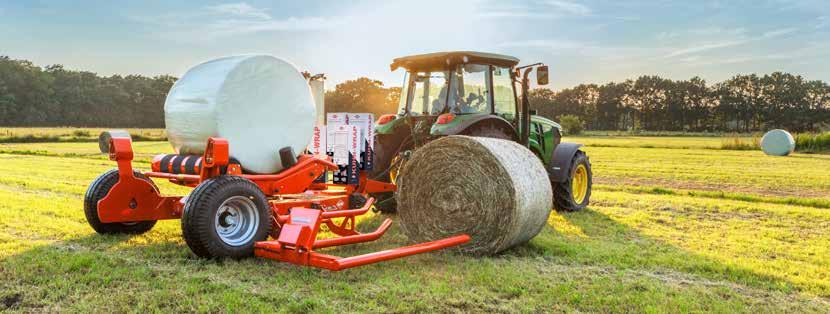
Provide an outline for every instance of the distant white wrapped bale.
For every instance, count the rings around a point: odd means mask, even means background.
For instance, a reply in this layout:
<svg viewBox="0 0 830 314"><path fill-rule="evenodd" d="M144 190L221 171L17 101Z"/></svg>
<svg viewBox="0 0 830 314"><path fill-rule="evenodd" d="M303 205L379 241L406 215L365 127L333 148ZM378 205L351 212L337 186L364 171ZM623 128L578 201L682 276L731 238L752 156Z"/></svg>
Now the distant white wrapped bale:
<svg viewBox="0 0 830 314"><path fill-rule="evenodd" d="M773 156L786 156L793 152L795 147L795 141L792 135L787 131L779 129L775 129L766 133L761 140L761 148L765 154Z"/></svg>
<svg viewBox="0 0 830 314"><path fill-rule="evenodd" d="M298 155L306 148L312 136L316 113L308 83L301 73L289 62L269 55L243 55L220 58L203 63L192 68L174 84L167 97L165 104L165 122L169 141L178 154L203 154L208 137L221 137L229 140L231 156L237 159L247 172L266 174L278 172L282 167L278 151L284 147L291 146Z"/></svg>
<svg viewBox="0 0 830 314"><path fill-rule="evenodd" d="M546 170L540 161L530 150L512 141L489 138L461 136L449 136L431 142L415 151L398 176L397 205L402 228L412 241L423 242L465 233L471 236L471 241L459 248L463 252L481 255L494 254L528 241L539 233L546 224L551 210L552 191Z"/></svg>

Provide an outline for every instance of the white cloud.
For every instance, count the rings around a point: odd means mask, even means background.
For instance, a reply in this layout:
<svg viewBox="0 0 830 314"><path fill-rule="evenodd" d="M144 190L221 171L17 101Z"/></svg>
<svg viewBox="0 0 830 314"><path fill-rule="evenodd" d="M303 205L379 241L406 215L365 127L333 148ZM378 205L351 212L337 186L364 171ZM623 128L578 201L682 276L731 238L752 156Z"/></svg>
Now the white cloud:
<svg viewBox="0 0 830 314"><path fill-rule="evenodd" d="M538 39L536 40L531 40L508 42L499 45L500 48L506 48L515 49L528 48L541 50L549 54L562 55L574 55L580 58L590 58L592 62L606 64L614 64L623 61L646 59L651 59L656 54L665 53L665 49L661 48L645 47L619 46L613 46L603 45L592 42L584 42L561 39Z"/></svg>
<svg viewBox="0 0 830 314"><path fill-rule="evenodd" d="M591 15L592 11L588 6L574 2L558 0L549 0L540 2L535 5L519 4L506 4L499 2L482 4L477 15L480 18L544 18L548 19L553 18L581 16L587 16ZM623 17L627 19L632 17Z"/></svg>
<svg viewBox="0 0 830 314"><path fill-rule="evenodd" d="M659 32L655 37L659 40L667 40L676 38L680 36L681 35L677 32L673 32L661 31L663 32Z"/></svg>
<svg viewBox="0 0 830 314"><path fill-rule="evenodd" d="M490 12L482 12L477 14L477 17L482 18L555 18L559 17L559 15L548 13L531 12L515 11L492 11Z"/></svg>
<svg viewBox="0 0 830 314"><path fill-rule="evenodd" d="M822 55L816 52L816 49L807 49L803 48L792 51L764 54L755 54L741 55L723 58L711 59L698 58L680 59L680 61L686 63L686 65L695 67L719 65L723 65L747 63L766 61L789 60L804 60ZM822 46L826 49L826 45Z"/></svg>
<svg viewBox="0 0 830 314"><path fill-rule="evenodd" d="M830 16L820 16L816 25L815 26L816 29L820 29L830 26ZM2 13L2 10L0 10L0 13Z"/></svg>
<svg viewBox="0 0 830 314"><path fill-rule="evenodd" d="M585 48L586 44L574 41L567 40L551 39L539 39L537 40L531 40L507 42L499 44L500 47L510 48L521 47L542 48L552 50L569 50Z"/></svg>
<svg viewBox="0 0 830 314"><path fill-rule="evenodd" d="M243 2L237 3L215 5L203 7L191 12L184 12L172 13L149 17L132 17L133 20L158 28L155 32L160 37L176 40L201 41L237 35L261 32L288 31L302 31L334 28L343 22L335 18L313 17L296 17L274 18L269 14L267 9L255 7Z"/></svg>
<svg viewBox="0 0 830 314"><path fill-rule="evenodd" d="M694 37L701 38L706 38L711 41L713 37L737 37L742 38L747 31L746 28L741 27L735 28L727 28L716 26L705 26L707 27L693 28L681 31L661 31L655 35L656 39L661 40L668 40L680 38Z"/></svg>
<svg viewBox="0 0 830 314"><path fill-rule="evenodd" d="M549 0L544 3L550 6L561 12L556 13L567 13L565 14L584 16L589 15L593 12L588 6L578 3L568 1L556 0Z"/></svg>
<svg viewBox="0 0 830 314"><path fill-rule="evenodd" d="M742 27L734 28L725 28L717 26L707 26L709 27L704 27L692 29L688 31L689 34L701 36L722 35L742 35L746 33L746 29Z"/></svg>
<svg viewBox="0 0 830 314"><path fill-rule="evenodd" d="M782 28L765 32L759 36L751 37L745 36L742 28L739 32L734 31L731 33L736 35L734 39L710 42L712 41L694 43L684 48L676 49L664 56L667 58L682 56L719 49L743 45L748 43L761 41L779 37L796 32L798 28Z"/></svg>
<svg viewBox="0 0 830 314"><path fill-rule="evenodd" d="M736 46L744 44L751 40L745 39L743 40L737 40L720 42L716 42L700 44L676 50L666 55L666 57L671 57L682 56L690 54L702 52L710 50L723 48Z"/></svg>
<svg viewBox="0 0 830 314"><path fill-rule="evenodd" d="M271 16L268 14L266 9L256 8L244 2L236 3L223 4L205 7L206 10L214 12L220 14L225 14L233 16L254 18L261 19L271 19Z"/></svg>
<svg viewBox="0 0 830 314"><path fill-rule="evenodd" d="M782 29L778 29L770 31L763 33L762 38L766 39L767 38L772 38L777 37L795 32L798 29L794 28L784 28Z"/></svg>

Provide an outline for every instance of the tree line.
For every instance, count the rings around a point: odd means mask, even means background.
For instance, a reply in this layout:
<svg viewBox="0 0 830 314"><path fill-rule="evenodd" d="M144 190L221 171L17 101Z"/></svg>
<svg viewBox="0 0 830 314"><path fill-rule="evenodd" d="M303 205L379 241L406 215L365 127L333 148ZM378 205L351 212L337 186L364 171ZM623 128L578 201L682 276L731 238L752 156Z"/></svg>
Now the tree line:
<svg viewBox="0 0 830 314"><path fill-rule="evenodd" d="M776 72L764 75L738 75L726 81L710 85L698 77L677 81L654 76L642 76L636 79L604 84L584 84L558 91L542 88L532 89L529 94L531 105L539 114L555 120L564 115L575 115L591 130L707 131L712 132L749 132L781 127L796 132L817 130L830 124L830 86L824 82L786 73ZM91 72L68 70L60 65L40 67L26 61L0 56L0 126L55 126L164 128L163 106L166 95L177 78L165 75L152 77L137 75L103 77ZM385 87L382 82L363 77L338 84L325 94L327 111L371 112L378 115L396 112L401 92L400 87Z"/></svg>
<svg viewBox="0 0 830 314"><path fill-rule="evenodd" d="M556 119L564 115L575 115L583 121L587 129L600 130L698 131L719 132L750 132L781 128L797 132L818 130L823 127L830 127L830 87L826 82L815 80L809 81L797 75L777 72L761 76L753 74L735 76L725 81L711 85L699 77L677 81L654 76L644 76L618 83L613 82L602 85L583 84L556 92L546 89L533 89L528 96L533 107L541 115Z"/></svg>
<svg viewBox="0 0 830 314"><path fill-rule="evenodd" d="M59 64L42 68L24 60L15 60L5 56L0 56L0 126L62 126L97 127L133 127L160 128L164 127L164 119L163 106L167 93L177 78L167 75L152 77L136 75L102 77L93 72L68 70Z"/></svg>

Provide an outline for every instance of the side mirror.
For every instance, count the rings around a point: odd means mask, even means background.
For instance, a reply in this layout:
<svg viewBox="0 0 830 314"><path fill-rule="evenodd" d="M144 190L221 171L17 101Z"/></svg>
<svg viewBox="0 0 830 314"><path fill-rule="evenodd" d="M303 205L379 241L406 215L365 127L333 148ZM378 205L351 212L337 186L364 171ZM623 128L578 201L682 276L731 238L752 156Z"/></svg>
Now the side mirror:
<svg viewBox="0 0 830 314"><path fill-rule="evenodd" d="M543 66L536 67L536 75L537 85L547 85L549 82L549 77L548 66Z"/></svg>

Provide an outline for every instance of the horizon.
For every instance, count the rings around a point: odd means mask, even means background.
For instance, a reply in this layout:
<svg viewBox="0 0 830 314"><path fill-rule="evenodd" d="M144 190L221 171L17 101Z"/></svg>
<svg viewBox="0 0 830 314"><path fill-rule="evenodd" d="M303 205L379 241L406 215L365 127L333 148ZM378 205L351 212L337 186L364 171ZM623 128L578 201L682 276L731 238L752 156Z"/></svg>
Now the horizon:
<svg viewBox="0 0 830 314"><path fill-rule="evenodd" d="M0 36L7 38L0 55L31 61L41 67L59 63L68 69L94 72L102 76L138 74L147 76L166 75L181 77L188 68L215 57L246 53L266 53L279 56L312 73L327 73L327 90L346 80L365 77L382 81L386 87L401 86L402 71L389 72L392 58L413 54L449 50L475 50L514 55L524 63L545 62L551 67L551 89L558 90L582 84L617 82L653 74L676 81L698 76L709 82L719 82L741 74L763 74L780 71L799 75L809 80L830 81L830 67L825 60L830 54L830 8L820 1L766 1L762 3L707 1L702 3L629 1L624 3L601 1L543 1L504 3L483 0L441 3L441 11L432 9L438 1L415 7L401 3L362 1L345 3L322 1L308 3L218 2L209 4L148 2L144 3L69 2L15 3L0 0ZM418 24L402 25L412 16L420 18ZM439 21L455 21L449 28Z"/></svg>

